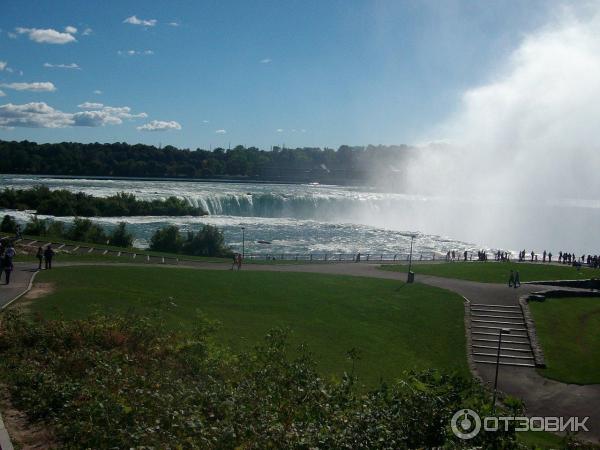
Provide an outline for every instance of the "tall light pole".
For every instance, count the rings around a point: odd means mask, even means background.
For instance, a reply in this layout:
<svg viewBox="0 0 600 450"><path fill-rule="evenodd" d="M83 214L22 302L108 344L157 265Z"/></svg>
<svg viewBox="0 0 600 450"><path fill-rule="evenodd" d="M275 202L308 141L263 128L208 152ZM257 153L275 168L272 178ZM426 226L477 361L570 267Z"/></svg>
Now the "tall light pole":
<svg viewBox="0 0 600 450"><path fill-rule="evenodd" d="M407 283L412 283L414 279L413 278L411 274L412 257L413 247L413 242L416 236L415 235L411 235L411 242L409 258L409 264L407 278Z"/></svg>
<svg viewBox="0 0 600 450"><path fill-rule="evenodd" d="M497 387L499 367L501 347L502 335L505 334L510 334L511 330L508 328L500 328L498 339L499 337L497 352L497 357L495 375L494 390L492 404L492 413L496 412L495 411L495 405L497 393Z"/></svg>
<svg viewBox="0 0 600 450"><path fill-rule="evenodd" d="M242 226L241 228L242 232L242 257L244 260L245 256L245 227Z"/></svg>

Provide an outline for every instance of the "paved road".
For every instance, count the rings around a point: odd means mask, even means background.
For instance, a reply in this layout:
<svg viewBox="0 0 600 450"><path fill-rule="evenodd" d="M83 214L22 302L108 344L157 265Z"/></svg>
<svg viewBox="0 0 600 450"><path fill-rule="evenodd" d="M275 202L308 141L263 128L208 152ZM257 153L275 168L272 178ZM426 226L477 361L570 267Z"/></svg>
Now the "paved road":
<svg viewBox="0 0 600 450"><path fill-rule="evenodd" d="M577 386L553 381L540 376L536 369L519 367L501 366L499 380L499 389L508 394L521 398L525 403L528 415L535 416L590 417L587 423L590 432L581 437L600 442L600 385ZM512 289L500 284L480 283L454 279L417 275L418 282L454 291L475 303L518 305L518 297L525 294L546 289L547 286L524 285L518 289ZM385 279L404 280L407 274L380 270L379 264L353 263L314 264L277 264L273 265L247 264L241 270L281 272L301 272L369 277ZM32 273L26 264L17 264L15 272L15 284L8 288L0 285L0 305L17 295L19 289L25 289ZM210 270L229 270L231 265L199 262L185 262L178 265L136 264L122 264L129 266L138 266L142 265L169 268L185 267ZM493 384L495 366L491 365L476 364L476 370L485 383ZM100 265L97 263L57 263L56 267L72 265Z"/></svg>

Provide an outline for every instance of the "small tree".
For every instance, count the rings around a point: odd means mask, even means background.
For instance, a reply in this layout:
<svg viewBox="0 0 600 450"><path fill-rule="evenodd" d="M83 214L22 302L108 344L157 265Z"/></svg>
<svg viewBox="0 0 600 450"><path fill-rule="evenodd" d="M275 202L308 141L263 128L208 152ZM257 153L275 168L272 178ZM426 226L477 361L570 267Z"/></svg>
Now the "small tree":
<svg viewBox="0 0 600 450"><path fill-rule="evenodd" d="M76 241L83 241L95 243L106 243L107 237L103 229L98 225L87 219L75 218L73 224L67 233L67 238Z"/></svg>
<svg viewBox="0 0 600 450"><path fill-rule="evenodd" d="M179 233L178 226L170 225L155 231L151 238L150 246L150 250L178 253L182 250L182 239Z"/></svg>
<svg viewBox="0 0 600 450"><path fill-rule="evenodd" d="M47 234L47 220L41 219L34 215L26 225L24 232L24 234L36 236L43 236Z"/></svg>
<svg viewBox="0 0 600 450"><path fill-rule="evenodd" d="M133 244L133 235L127 231L125 222L120 222L116 228L112 232L109 237L111 245L122 247L131 247Z"/></svg>
<svg viewBox="0 0 600 450"><path fill-rule="evenodd" d="M202 229L196 233L192 232L188 232L187 238L183 244L182 253L197 256L228 256L231 254L231 250L225 246L223 233L218 228L210 225L204 225Z"/></svg>
<svg viewBox="0 0 600 450"><path fill-rule="evenodd" d="M7 215L6 214L3 218L2 222L0 224L0 230L1 232L10 233L16 233L17 228L17 224L13 216Z"/></svg>

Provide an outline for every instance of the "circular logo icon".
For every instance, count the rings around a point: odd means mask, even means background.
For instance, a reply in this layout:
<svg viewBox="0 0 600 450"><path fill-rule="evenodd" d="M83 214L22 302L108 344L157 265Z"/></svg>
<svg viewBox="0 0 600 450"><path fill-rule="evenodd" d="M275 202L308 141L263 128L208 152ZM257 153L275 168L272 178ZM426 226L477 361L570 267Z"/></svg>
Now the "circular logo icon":
<svg viewBox="0 0 600 450"><path fill-rule="evenodd" d="M473 438L480 432L481 426L481 420L478 414L474 411L470 409L456 411L451 420L451 427L453 432L458 438L467 440Z"/></svg>

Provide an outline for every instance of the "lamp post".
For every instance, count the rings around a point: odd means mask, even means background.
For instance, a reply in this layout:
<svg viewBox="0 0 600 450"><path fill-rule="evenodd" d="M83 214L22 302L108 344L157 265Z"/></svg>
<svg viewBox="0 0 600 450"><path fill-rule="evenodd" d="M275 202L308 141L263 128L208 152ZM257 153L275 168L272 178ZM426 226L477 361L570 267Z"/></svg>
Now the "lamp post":
<svg viewBox="0 0 600 450"><path fill-rule="evenodd" d="M407 283L412 283L414 279L414 278L411 274L412 257L413 247L413 242L416 236L415 235L411 235L411 242L409 258L409 264L407 278Z"/></svg>
<svg viewBox="0 0 600 450"><path fill-rule="evenodd" d="M494 389L492 404L492 413L496 412L495 411L495 405L497 393L497 385L498 379L499 365L501 348L502 334L510 334L511 330L508 328L500 328L498 339L499 337L497 352L497 357L495 374Z"/></svg>
<svg viewBox="0 0 600 450"><path fill-rule="evenodd" d="M245 259L245 227L243 226L241 227L242 233L242 258Z"/></svg>

